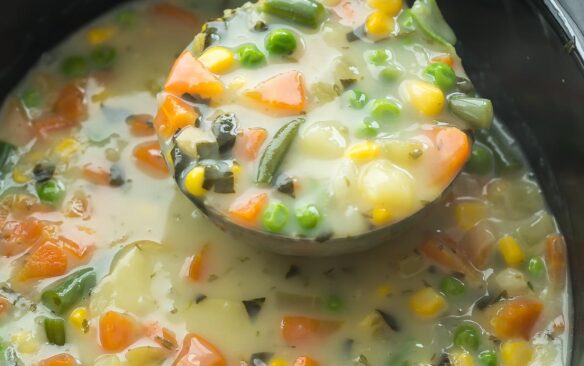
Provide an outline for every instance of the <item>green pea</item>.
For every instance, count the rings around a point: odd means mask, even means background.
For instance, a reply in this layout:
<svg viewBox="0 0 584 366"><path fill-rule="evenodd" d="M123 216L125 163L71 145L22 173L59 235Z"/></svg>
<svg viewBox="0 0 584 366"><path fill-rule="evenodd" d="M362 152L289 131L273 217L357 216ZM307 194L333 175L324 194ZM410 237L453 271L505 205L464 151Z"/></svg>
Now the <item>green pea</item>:
<svg viewBox="0 0 584 366"><path fill-rule="evenodd" d="M439 87L443 90L448 90L452 88L456 85L456 75L454 71L451 66L445 63L439 62L430 64L424 71L424 74L430 79Z"/></svg>
<svg viewBox="0 0 584 366"><path fill-rule="evenodd" d="M335 295L331 295L326 298L326 306L328 310L335 312L342 310L343 306L343 301L339 296Z"/></svg>
<svg viewBox="0 0 584 366"><path fill-rule="evenodd" d="M282 203L278 202L276 203L271 203L266 209L263 214L262 218L264 227L269 231L276 233L281 232L288 222L289 216L289 208Z"/></svg>
<svg viewBox="0 0 584 366"><path fill-rule="evenodd" d="M544 274L546 269L544 260L541 257L535 256L529 259L527 267L528 268L528 272L534 277L540 277Z"/></svg>
<svg viewBox="0 0 584 366"><path fill-rule="evenodd" d="M346 93L346 97L350 106L355 109L363 109L367 104L369 100L369 98L365 93L358 89L352 89L354 90L350 90Z"/></svg>
<svg viewBox="0 0 584 366"><path fill-rule="evenodd" d="M393 82L397 80L401 75L402 71L396 66L395 65L391 65L385 67L381 70L379 75L380 79L386 82Z"/></svg>
<svg viewBox="0 0 584 366"><path fill-rule="evenodd" d="M388 60L388 56L385 50L374 50L376 51L371 51L368 56L369 61L374 65L379 66L381 66L385 64Z"/></svg>
<svg viewBox="0 0 584 366"><path fill-rule="evenodd" d="M20 96L21 100L25 107L30 108L36 108L40 106L41 104L42 99L40 93L35 89L25 89L21 94Z"/></svg>
<svg viewBox="0 0 584 366"><path fill-rule="evenodd" d="M107 68L113 65L117 55L117 52L115 48L107 46L103 46L95 49L91 52L90 58L92 62L96 67L101 68Z"/></svg>
<svg viewBox="0 0 584 366"><path fill-rule="evenodd" d="M315 205L311 204L304 207L296 209L296 217L300 226L305 229L311 229L317 226L321 219L321 213Z"/></svg>
<svg viewBox="0 0 584 366"><path fill-rule="evenodd" d="M498 364L497 356L495 351L489 350L485 350L480 353L477 357L480 365L483 366L497 366Z"/></svg>
<svg viewBox="0 0 584 366"><path fill-rule="evenodd" d="M492 153L489 148L479 143L475 143L473 146L471 156L469 160L466 164L466 170L471 173L481 175L485 175L489 173L493 170L494 164L494 159Z"/></svg>
<svg viewBox="0 0 584 366"><path fill-rule="evenodd" d="M296 50L297 46L297 40L295 35L292 31L285 29L275 29L269 33L266 37L265 42L265 47L267 51L271 54L278 55L291 55Z"/></svg>
<svg viewBox="0 0 584 366"><path fill-rule="evenodd" d="M116 17L116 21L121 25L125 27L126 27L130 26L134 24L136 20L136 13L132 10L128 9L124 9L118 13Z"/></svg>
<svg viewBox="0 0 584 366"><path fill-rule="evenodd" d="M248 68L255 68L260 66L264 64L266 60L265 61L265 56L255 45L251 44L248 44L241 46L237 49L236 54L238 59L243 67Z"/></svg>
<svg viewBox="0 0 584 366"><path fill-rule="evenodd" d="M52 204L57 204L64 198L65 194L65 188L62 182L52 179L45 182L38 184L36 188L38 196L43 203Z"/></svg>
<svg viewBox="0 0 584 366"><path fill-rule="evenodd" d="M85 76L88 72L88 67L87 62L85 58L81 56L69 56L63 60L60 66L61 72L66 76L72 78L76 78Z"/></svg>
<svg viewBox="0 0 584 366"><path fill-rule="evenodd" d="M380 128L380 127L379 123L370 117L366 117L357 133L358 137L365 138L373 138L377 136L379 132Z"/></svg>
<svg viewBox="0 0 584 366"><path fill-rule="evenodd" d="M454 333L454 337L453 341L454 345L458 346L470 351L473 351L478 349L480 345L480 335L478 330L474 326L470 325L463 325L458 327Z"/></svg>
<svg viewBox="0 0 584 366"><path fill-rule="evenodd" d="M458 279L452 276L448 276L443 279L440 284L440 291L447 296L455 296L463 294L465 291L465 283Z"/></svg>
<svg viewBox="0 0 584 366"><path fill-rule="evenodd" d="M378 99L373 102L371 112L371 116L376 120L382 122L389 122L394 120L399 116L401 111L401 107L395 103L385 99Z"/></svg>

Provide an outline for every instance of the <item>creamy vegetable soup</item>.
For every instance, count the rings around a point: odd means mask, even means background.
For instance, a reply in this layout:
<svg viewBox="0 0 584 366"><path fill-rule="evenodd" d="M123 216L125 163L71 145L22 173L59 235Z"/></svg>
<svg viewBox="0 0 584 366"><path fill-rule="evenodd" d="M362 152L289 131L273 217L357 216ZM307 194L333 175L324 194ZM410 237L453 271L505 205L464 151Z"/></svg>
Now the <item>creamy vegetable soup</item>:
<svg viewBox="0 0 584 366"><path fill-rule="evenodd" d="M43 57L4 104L0 118L0 288L0 365L70 366L75 365L275 366L422 365L489 366L566 365L570 324L567 292L566 247L533 174L510 135L497 123L487 130L486 100L476 98L448 39L448 33L433 1L426 1L406 12L400 1L346 1L318 4L309 0L265 1L269 15L248 8L230 20L250 42L244 44L206 28L210 44L206 56L182 53L208 17L219 14L219 3L190 1L130 3L95 21ZM200 165L198 143L184 172L203 166L203 175L227 164L230 174L219 175L202 197L227 212L242 190L282 188L278 193L270 191L264 208L258 209L258 229L269 231L278 226L283 205L290 211L281 233L294 234L311 227L310 235L346 226L346 233L356 233L392 216L371 214L375 204L344 217L317 197L334 182L317 174L321 170L338 177L356 175L365 187L346 188L347 207L371 199L367 169L390 170L415 182L423 182L410 161L432 156L439 131L452 131L453 141L467 141L470 157L446 159L443 163L466 164L447 192L411 230L391 242L364 253L328 258L285 257L255 250L216 228L192 203L187 181L178 187L171 175L157 141L162 121L155 116L168 98L189 113L199 113L200 127L187 123L166 136L176 144L184 133L196 139L204 135L219 153L212 164ZM186 57L202 76L221 81L226 91L251 92L252 101L236 102L163 91L173 63ZM261 95L281 92L303 80L307 110L301 116L293 105L289 116L276 116ZM298 130L280 164L260 162L266 148L279 155L276 134L285 126ZM312 29L315 9L341 18L320 36ZM444 97L442 110L433 117L424 114L428 93ZM346 65L345 57L356 83L334 82L336 65ZM410 36L400 36L399 14L412 14ZM352 154L366 156L375 142L380 155L365 162L353 162ZM392 117L386 121L374 118L378 99ZM258 166L266 165L267 183L256 188ZM283 4L289 4L299 14L281 13ZM403 165L381 154L404 157ZM278 187L283 172L292 180ZM283 73L284 80L263 82ZM472 138L459 131L472 127ZM231 184L236 193L220 192ZM261 54L261 65L250 66ZM250 157L237 161L237 153Z"/></svg>

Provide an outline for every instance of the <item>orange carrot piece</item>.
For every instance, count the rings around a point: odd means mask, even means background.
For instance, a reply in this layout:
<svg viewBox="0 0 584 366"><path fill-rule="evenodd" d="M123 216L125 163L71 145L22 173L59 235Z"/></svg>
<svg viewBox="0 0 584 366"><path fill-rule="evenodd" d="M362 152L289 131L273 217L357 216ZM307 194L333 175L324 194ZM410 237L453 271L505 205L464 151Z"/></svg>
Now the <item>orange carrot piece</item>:
<svg viewBox="0 0 584 366"><path fill-rule="evenodd" d="M37 136L45 138L49 136L54 132L61 131L74 127L75 126L71 122L66 120L60 116L52 114L47 114L33 121L32 125L35 132Z"/></svg>
<svg viewBox="0 0 584 366"><path fill-rule="evenodd" d="M130 132L133 136L140 137L151 136L155 134L153 122L153 117L148 114L137 114L129 116L126 120L127 125L128 124Z"/></svg>
<svg viewBox="0 0 584 366"><path fill-rule="evenodd" d="M62 275L67 272L68 262L67 256L63 249L58 245L50 241L48 241L37 247L26 259L23 266L20 271L19 275L19 279L24 280L49 278Z"/></svg>
<svg viewBox="0 0 584 366"><path fill-rule="evenodd" d="M198 22L197 16L191 12L185 9L170 3L158 3L160 4L155 4L151 7L151 11L155 14L168 18L170 20L175 20L184 24L188 26L195 27Z"/></svg>
<svg viewBox="0 0 584 366"><path fill-rule="evenodd" d="M34 246L41 237L43 237L45 225L39 221L32 219L28 219L23 221L9 221L5 223L0 231L0 255L10 257L24 252Z"/></svg>
<svg viewBox="0 0 584 366"><path fill-rule="evenodd" d="M302 356L300 357L299 357L294 361L293 366L319 366L318 362L317 362L313 359L307 356Z"/></svg>
<svg viewBox="0 0 584 366"><path fill-rule="evenodd" d="M4 316L8 314L12 308L13 305L12 304L8 299L2 296L0 296L0 319Z"/></svg>
<svg viewBox="0 0 584 366"><path fill-rule="evenodd" d="M169 351L174 351L178 349L178 344L175 333L169 329L161 326L158 322L154 322L146 327L146 335L151 339L157 343L163 348Z"/></svg>
<svg viewBox="0 0 584 366"><path fill-rule="evenodd" d="M235 146L234 147L234 153L238 158L246 160L253 160L257 157L262 146L266 139L268 134L266 130L262 128L249 128L243 130L241 134L237 137Z"/></svg>
<svg viewBox="0 0 584 366"><path fill-rule="evenodd" d="M188 126L195 125L196 121L199 116L196 110L182 99L172 95L168 95L163 102L155 119L154 123L156 128L161 136L168 139L174 135L179 130Z"/></svg>
<svg viewBox="0 0 584 366"><path fill-rule="evenodd" d="M434 151L436 155L432 157L436 160L430 162L434 175L435 182L441 185L445 185L451 182L462 168L469 158L471 153L471 146L470 139L464 131L454 127L439 127L433 129L430 135L434 142Z"/></svg>
<svg viewBox="0 0 584 366"><path fill-rule="evenodd" d="M63 354L56 355L44 360L40 361L39 366L74 366L78 364L76 359L72 356L68 354L63 353Z"/></svg>
<svg viewBox="0 0 584 366"><path fill-rule="evenodd" d="M99 337L101 345L107 352L119 352L125 349L134 343L138 338L139 330L139 326L133 318L128 315L113 311L108 311L100 317L99 324Z"/></svg>
<svg viewBox="0 0 584 366"><path fill-rule="evenodd" d="M204 245L200 251L190 259L190 262L188 274L189 279L196 282L200 280L202 276L205 263L207 259L208 255L208 245Z"/></svg>
<svg viewBox="0 0 584 366"><path fill-rule="evenodd" d="M200 96L201 98L212 99L221 96L225 88L222 82L188 51L184 51L176 61L169 75L164 88L165 91L176 95L181 95L186 93Z"/></svg>
<svg viewBox="0 0 584 366"><path fill-rule="evenodd" d="M533 328L539 317L543 309L543 304L535 300L524 298L517 298L501 302L495 309L495 312L489 321L495 335L500 338L505 339L522 338L526 340L530 339Z"/></svg>
<svg viewBox="0 0 584 366"><path fill-rule="evenodd" d="M88 181L96 185L109 186L110 182L110 171L100 166L98 166L92 163L88 163L83 166L82 171L83 178Z"/></svg>
<svg viewBox="0 0 584 366"><path fill-rule="evenodd" d="M281 332L284 339L289 345L294 345L313 341L324 338L332 334L340 328L341 323L336 321L322 320L301 316L284 316L281 321Z"/></svg>
<svg viewBox="0 0 584 366"><path fill-rule="evenodd" d="M442 54L436 56L431 59L431 62L435 63L438 62L447 64L452 67L454 66L454 58L449 54Z"/></svg>
<svg viewBox="0 0 584 366"><path fill-rule="evenodd" d="M238 200L234 202L231 206L229 210L230 215L234 218L243 221L248 224L253 225L257 223L259 216L268 202L268 197L266 193L262 193L257 195L246 201L242 201Z"/></svg>
<svg viewBox="0 0 584 366"><path fill-rule="evenodd" d="M447 243L448 239L442 240L435 238L430 238L422 244L420 249L423 255L432 260L449 271L453 271L468 274L473 274L473 272L463 257L458 253L454 247L455 243Z"/></svg>
<svg viewBox="0 0 584 366"><path fill-rule="evenodd" d="M546 245L545 256L548 269L548 275L552 284L555 289L561 289L564 287L566 278L566 263L567 257L566 246L563 237L554 233L546 238Z"/></svg>
<svg viewBox="0 0 584 366"><path fill-rule="evenodd" d="M76 124L86 119L87 117L87 106L85 102L85 91L78 86L72 83L70 83L62 89L53 107L55 114L61 117L66 121L72 124Z"/></svg>
<svg viewBox="0 0 584 366"><path fill-rule="evenodd" d="M171 366L226 366L227 362L221 352L211 343L202 337L195 334L189 333L184 339L181 351Z"/></svg>
<svg viewBox="0 0 584 366"><path fill-rule="evenodd" d="M164 160L158 141L149 141L140 144L135 147L133 151L133 155L139 163L141 165L147 168L149 171L166 176L170 174L167 166Z"/></svg>
<svg viewBox="0 0 584 366"><path fill-rule="evenodd" d="M244 94L259 105L264 108L266 112L284 116L289 115L296 115L305 111L306 105L306 94L303 75L297 71L290 71L273 77L259 84L255 87Z"/></svg>

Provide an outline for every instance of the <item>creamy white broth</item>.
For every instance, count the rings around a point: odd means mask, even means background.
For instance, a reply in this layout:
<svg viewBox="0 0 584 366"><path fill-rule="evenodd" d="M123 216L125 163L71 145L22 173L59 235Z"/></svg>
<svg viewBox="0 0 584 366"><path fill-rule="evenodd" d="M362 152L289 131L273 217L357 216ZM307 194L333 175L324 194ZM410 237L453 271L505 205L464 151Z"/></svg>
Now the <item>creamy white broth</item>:
<svg viewBox="0 0 584 366"><path fill-rule="evenodd" d="M521 186L532 179L526 169L511 178L501 178L492 171L484 175L465 173L456 181L448 198L414 229L396 241L362 254L326 259L287 258L255 250L215 228L175 186L173 180L137 162L132 152L136 145L156 137L133 137L124 121L128 115L156 112L156 98L145 87L150 79L162 80L177 53L189 42L193 30L142 12L150 3L137 3L138 21L132 28L121 30L110 42L121 50L130 43L141 63L131 63L120 50L114 72L119 78L102 88L111 93L105 100L91 101L91 97L104 91L91 77L87 89L88 119L74 129L49 136L47 143L22 145L2 172L2 198L6 199L5 187L25 187L36 200L33 181L18 183L13 168L30 159L24 173L31 174L32 167L67 136L79 140L81 147L68 164L58 160L55 178L64 181L67 190L62 206L47 212L34 212L26 216L49 221L60 227L60 234L83 245L95 245L94 252L82 263L70 260L67 275L83 267L94 267L99 281L91 293L63 315L55 315L40 302L41 292L61 276L18 281L15 277L28 253L0 257L0 296L17 303L0 317L0 341L15 350L26 366L67 352L82 365L130 365L128 351L146 346L157 347L166 356L153 364L172 365L179 351L167 351L144 332L120 352L104 349L99 337L101 315L110 310L130 315L142 328L157 322L175 333L179 349L186 334L195 333L214 345L223 355L226 365L238 365L258 352L272 353L271 365L291 365L297 357L306 355L323 365L392 365L401 357L412 365L437 365L443 354L448 354L453 365L463 352L461 346L453 346L453 333L462 324L473 324L481 333L481 346L467 352L473 363L480 366L479 352L494 349L500 364L504 364L503 346L521 337L493 341L489 313L498 303L479 309L482 297L489 293L492 302L506 290L508 298L527 298L541 302L544 306L530 333L531 361L523 364L556 365L567 364L567 331L547 331L556 317L564 316L565 329L569 329L566 291L548 275L534 278L526 268L530 256L545 257L546 236L558 231L540 196L538 185L522 202L496 196L494 184L502 190L509 181ZM441 238L442 233L461 244L465 260L472 257L474 235L494 241L481 272L473 268L462 278L466 293L455 297L442 292L441 281L455 271L429 258L421 248L428 238ZM283 316L300 316L336 323L337 329L329 335L294 347L284 341L280 327ZM95 184L82 177L81 170L86 162L119 165L125 174L125 183L120 187ZM414 294L431 287L447 306L431 317L420 317L410 306ZM497 246L503 235L515 236L527 258L517 267L507 265ZM63 347L47 344L42 317L62 317L66 323L66 343ZM91 209L89 219L64 217L63 212L77 191L86 193ZM485 203L486 209L468 229L455 212L469 202ZM54 55L85 52L84 30L63 44ZM198 281L187 278L191 258L207 245L207 254ZM88 309L88 333L68 321L72 312L82 306ZM242 301L266 298L256 318L252 321ZM134 37L141 39L151 26L157 30L158 42L138 43ZM512 267L524 277L523 281L504 280L500 275ZM42 62L23 83L23 89L46 67ZM380 320L378 309L394 319L393 329ZM113 22L115 12L87 28ZM53 94L65 83L56 76ZM537 226L543 216L547 227ZM172 43L163 34L173 34ZM57 63L47 69L57 71ZM9 130L13 125L5 118Z"/></svg>

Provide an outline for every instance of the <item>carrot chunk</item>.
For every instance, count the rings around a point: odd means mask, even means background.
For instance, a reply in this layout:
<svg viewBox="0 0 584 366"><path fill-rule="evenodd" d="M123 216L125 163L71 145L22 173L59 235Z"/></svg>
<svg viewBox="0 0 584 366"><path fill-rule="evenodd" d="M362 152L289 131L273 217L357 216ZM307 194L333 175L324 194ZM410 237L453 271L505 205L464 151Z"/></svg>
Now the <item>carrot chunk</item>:
<svg viewBox="0 0 584 366"><path fill-rule="evenodd" d="M161 149L158 141L149 141L140 144L135 147L133 151L133 155L139 163L141 165L147 168L148 170L157 174L161 174L168 177L169 172L168 168L166 164L162 155Z"/></svg>
<svg viewBox="0 0 584 366"><path fill-rule="evenodd" d="M208 256L208 245L204 245L202 249L196 254L191 258L189 267L188 276L192 281L199 281L202 276L205 263Z"/></svg>
<svg viewBox="0 0 584 366"><path fill-rule="evenodd" d="M281 332L284 339L289 345L294 345L322 339L332 334L339 329L341 324L339 322L326 320L322 320L301 316L284 316L281 321Z"/></svg>
<svg viewBox="0 0 584 366"><path fill-rule="evenodd" d="M471 155L471 146L470 139L464 131L454 127L440 127L433 129L429 135L434 143L434 147L425 154L431 157L427 162L429 164L429 168L433 173L435 183L441 185L445 185L451 182L462 168Z"/></svg>
<svg viewBox="0 0 584 366"><path fill-rule="evenodd" d="M447 64L452 67L454 66L454 58L449 54L442 54L436 56L431 59L431 62L435 63L438 62Z"/></svg>
<svg viewBox="0 0 584 366"><path fill-rule="evenodd" d="M4 224L2 229L0 232L0 255L10 257L24 252L35 245L42 236L44 232L44 225L39 221L32 219L28 219L23 221L9 221Z"/></svg>
<svg viewBox="0 0 584 366"><path fill-rule="evenodd" d="M307 356L300 356L302 357L298 357L294 362L293 366L319 366L318 362Z"/></svg>
<svg viewBox="0 0 584 366"><path fill-rule="evenodd" d="M273 77L259 84L254 88L246 92L245 95L262 107L266 109L267 112L279 115L295 115L305 111L306 105L306 94L303 75L297 71L290 71Z"/></svg>
<svg viewBox="0 0 584 366"><path fill-rule="evenodd" d="M227 363L224 357L218 349L211 343L202 337L192 333L187 335L184 339L181 351L171 366L226 366Z"/></svg>
<svg viewBox="0 0 584 366"><path fill-rule="evenodd" d="M113 311L109 311L101 316L99 323L99 337L101 345L106 351L113 352L119 352L125 349L137 340L139 332L139 326L133 318L125 314Z"/></svg>
<svg viewBox="0 0 584 366"><path fill-rule="evenodd" d="M516 298L516 299L505 301L495 308L494 314L490 320L490 324L496 336L504 339L521 338L529 341L534 326L538 319L543 309L543 304L535 300L524 298Z"/></svg>
<svg viewBox="0 0 584 366"><path fill-rule="evenodd" d="M77 360L72 356L68 354L58 354L60 355L53 356L47 359L40 361L39 366L73 366L77 365Z"/></svg>
<svg viewBox="0 0 584 366"><path fill-rule="evenodd" d="M68 259L66 254L60 246L52 242L48 241L38 247L27 257L21 270L20 269L19 277L21 280L38 279L48 278L62 275L66 273L68 265Z"/></svg>
<svg viewBox="0 0 584 366"><path fill-rule="evenodd" d="M100 166L98 166L92 163L88 163L83 166L82 171L83 178L88 181L96 185L109 186L110 180L110 171Z"/></svg>
<svg viewBox="0 0 584 366"><path fill-rule="evenodd" d="M267 194L263 193L258 195L257 195L246 201L242 201L238 200L233 203L229 210L230 215L234 218L243 221L248 224L252 225L256 224L259 216L267 203L268 198Z"/></svg>
<svg viewBox="0 0 584 366"><path fill-rule="evenodd" d="M213 99L222 95L224 91L224 85L218 78L207 69L189 52L185 50L176 61L170 73L165 85L164 90L175 95L181 95L186 93L190 94L197 95L203 98Z"/></svg>
<svg viewBox="0 0 584 366"><path fill-rule="evenodd" d="M561 289L564 287L566 278L566 258L567 260L566 246L563 237L554 233L546 238L546 249L545 251L546 263L548 267L548 274L551 282L555 289Z"/></svg>
<svg viewBox="0 0 584 366"><path fill-rule="evenodd" d="M53 109L55 113L66 121L72 124L76 124L86 119L87 117L87 106L85 102L85 91L78 86L72 83L70 83L63 88L59 95L57 100L54 105Z"/></svg>
<svg viewBox="0 0 584 366"><path fill-rule="evenodd" d="M187 10L170 3L160 3L158 4L154 4L151 8L151 10L154 14L168 18L170 20L177 21L187 26L195 27L198 21L196 16L191 12Z"/></svg>
<svg viewBox="0 0 584 366"><path fill-rule="evenodd" d="M469 266L466 261L456 249L455 247L456 243L449 243L448 239L442 240L435 238L431 238L423 243L420 249L423 255L437 263L439 265L447 270L467 274L474 274L472 270Z"/></svg>
<svg viewBox="0 0 584 366"><path fill-rule="evenodd" d="M51 114L47 114L33 121L33 128L37 135L38 136L46 138L56 131L61 131L70 128L74 126L71 122L66 120L59 115Z"/></svg>
<svg viewBox="0 0 584 366"><path fill-rule="evenodd" d="M1 296L0 297L0 319L9 313L13 306L11 301L5 297Z"/></svg>
<svg viewBox="0 0 584 366"><path fill-rule="evenodd" d="M153 123L152 116L148 114L138 114L129 116L126 120L127 125L128 124L130 132L133 136L140 137L150 136L155 134Z"/></svg>
<svg viewBox="0 0 584 366"><path fill-rule="evenodd" d="M171 137L180 129L190 125L194 125L199 116L196 110L182 99L172 95L168 95L163 102L155 119L154 123L156 128L161 136L167 139Z"/></svg>
<svg viewBox="0 0 584 366"><path fill-rule="evenodd" d="M267 131L262 128L249 128L243 130L241 134L237 137L236 142L234 149L234 154L241 159L250 160L254 160L258 155L261 148L267 137Z"/></svg>

